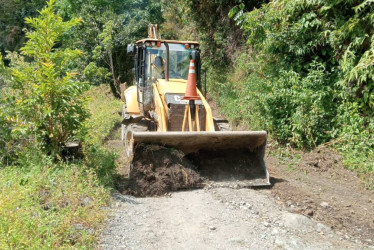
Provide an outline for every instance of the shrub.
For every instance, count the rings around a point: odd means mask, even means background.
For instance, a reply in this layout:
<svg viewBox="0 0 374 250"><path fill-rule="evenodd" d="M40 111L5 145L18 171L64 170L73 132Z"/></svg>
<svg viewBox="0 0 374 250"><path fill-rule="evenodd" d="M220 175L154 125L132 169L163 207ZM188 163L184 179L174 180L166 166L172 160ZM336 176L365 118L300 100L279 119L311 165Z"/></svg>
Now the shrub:
<svg viewBox="0 0 374 250"><path fill-rule="evenodd" d="M28 142L33 141L41 145L45 152L59 157L64 146L67 141L76 139L88 114L84 104L86 99L81 96L86 88L86 84L75 80L75 73L70 70L71 63L82 54L79 50L65 49L59 48L59 38L68 30L80 22L79 18L64 22L60 16L55 13L54 8L55 0L50 0L37 18L26 18L26 23L33 29L26 34L28 40L21 50L21 54L9 53L7 57L11 62L10 73L11 77L10 86L12 90L8 97L7 102L14 107L13 112L6 119L13 121L12 131L19 139L26 134Z"/></svg>

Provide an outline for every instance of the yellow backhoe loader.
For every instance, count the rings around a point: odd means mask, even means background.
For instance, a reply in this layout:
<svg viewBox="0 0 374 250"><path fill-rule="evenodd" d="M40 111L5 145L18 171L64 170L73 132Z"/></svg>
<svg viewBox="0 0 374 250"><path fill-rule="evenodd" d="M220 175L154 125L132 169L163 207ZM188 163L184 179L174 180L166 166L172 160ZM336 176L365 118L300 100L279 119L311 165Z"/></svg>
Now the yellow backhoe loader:
<svg viewBox="0 0 374 250"><path fill-rule="evenodd" d="M206 154L205 159L200 161L197 165L208 165L214 173L214 168L217 162L225 161L224 156L231 156L238 152L242 155L250 156L249 160L231 160L225 164L233 169L238 168L247 169L246 178L250 186L257 186L270 185L269 176L264 160L267 135L267 131L231 131L228 122L222 119L215 119L212 114L212 110L203 94L201 75L201 67L199 43L192 41L185 41L163 40L158 36L157 25L150 24L148 37L128 45L127 52L135 57L135 85L121 91L122 98L125 103L122 112L122 127L121 132L127 155L131 162L134 152L134 148L138 143L151 144L157 144L178 149L187 154L196 154L198 159L199 154Z"/></svg>

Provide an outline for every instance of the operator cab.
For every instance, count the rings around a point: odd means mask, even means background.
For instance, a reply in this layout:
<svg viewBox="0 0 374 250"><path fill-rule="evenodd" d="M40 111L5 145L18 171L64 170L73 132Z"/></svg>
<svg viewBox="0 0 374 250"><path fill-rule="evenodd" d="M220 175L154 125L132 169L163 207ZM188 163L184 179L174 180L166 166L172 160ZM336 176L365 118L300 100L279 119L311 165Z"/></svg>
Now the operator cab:
<svg viewBox="0 0 374 250"><path fill-rule="evenodd" d="M152 109L153 101L153 95L152 84L158 79L165 79L167 82L170 79L176 79L187 80L189 69L190 60L194 58L195 64L197 89L198 87L201 91L201 80L200 67L201 69L199 43L191 41L184 41L164 40L148 38L136 42L136 44L129 44L127 48L128 55L129 54L135 55L135 63L134 67L135 79L138 91L138 101L141 105L142 113Z"/></svg>
<svg viewBox="0 0 374 250"><path fill-rule="evenodd" d="M192 53L194 49L188 48L183 44L169 43L169 77L173 79L182 79L187 80L188 75L188 71L191 53ZM167 61L166 54L166 47L164 43L160 43L160 47L155 46L155 47L150 46L146 48L146 62L145 66L146 70L146 74L151 77L165 79L166 61Z"/></svg>

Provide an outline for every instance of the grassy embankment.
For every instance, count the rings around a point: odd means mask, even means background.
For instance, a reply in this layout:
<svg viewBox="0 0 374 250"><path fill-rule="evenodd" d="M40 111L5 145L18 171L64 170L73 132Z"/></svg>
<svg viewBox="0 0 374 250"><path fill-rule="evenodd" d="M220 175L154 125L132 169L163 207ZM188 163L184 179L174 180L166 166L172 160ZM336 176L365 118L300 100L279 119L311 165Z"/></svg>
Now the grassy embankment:
<svg viewBox="0 0 374 250"><path fill-rule="evenodd" d="M38 152L27 152L19 160L19 167L9 166L0 170L0 249L26 248L31 249L76 248L93 248L98 238L98 230L106 217L105 207L110 200L110 194L112 174L115 166L115 154L102 146L103 139L118 119L118 115L112 111L120 108L120 102L112 97L107 87L102 86L91 89L87 94L92 98L88 105L92 114L87 127L87 135L83 147L86 159L65 163L55 163L48 157Z"/></svg>

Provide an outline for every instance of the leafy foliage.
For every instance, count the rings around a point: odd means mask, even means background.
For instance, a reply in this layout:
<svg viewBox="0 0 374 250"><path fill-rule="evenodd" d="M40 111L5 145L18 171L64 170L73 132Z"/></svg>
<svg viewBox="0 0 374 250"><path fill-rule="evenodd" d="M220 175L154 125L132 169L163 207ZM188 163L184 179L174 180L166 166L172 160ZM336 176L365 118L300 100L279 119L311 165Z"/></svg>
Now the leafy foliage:
<svg viewBox="0 0 374 250"><path fill-rule="evenodd" d="M133 79L132 71L133 65L133 58L128 57L125 46L147 36L147 28L149 23L162 23L161 5L159 1L149 0L128 0L124 1L114 0L91 0L83 2L79 0L60 0L58 3L60 13L66 18L71 18L82 17L84 21L70 31L64 40L67 47L75 47L84 52L84 56L75 66L85 73L81 79L97 85L106 82L110 84L113 94L119 97L119 86L121 82L126 82L131 83Z"/></svg>
<svg viewBox="0 0 374 250"><path fill-rule="evenodd" d="M28 42L21 49L22 56L11 52L7 57L11 62L9 70L11 77L9 94L5 96L7 105L13 110L5 116L11 123L11 131L13 138L17 140L24 139L26 144L34 141L40 143L47 153L59 156L66 142L77 138L82 127L83 121L87 118L88 114L84 107L85 99L81 96L86 87L84 83L76 81L74 73L69 70L73 61L82 54L79 50L66 49L58 48L59 38L68 30L79 23L80 19L75 19L65 22L54 11L54 0L50 0L46 8L42 9L38 18L27 18L26 23L30 25L33 30L27 33ZM23 56L27 57L27 62Z"/></svg>
<svg viewBox="0 0 374 250"><path fill-rule="evenodd" d="M6 50L13 51L18 50L22 45L25 41L25 34L24 30L26 26L24 22L24 18L29 17L34 17L38 14L37 10L42 8L46 4L45 0L19 0L15 1L2 1L0 7L0 53L4 53Z"/></svg>
<svg viewBox="0 0 374 250"><path fill-rule="evenodd" d="M373 41L373 8L372 1L353 1L331 0L327 1L297 0L281 0L268 2L257 9L245 12L243 4L239 5L231 10L230 15L241 26L247 37L247 43L251 51L251 55L245 64L249 66L256 65L248 75L248 84L251 91L240 94L239 99L255 99L254 108L259 111L256 115L264 116L263 128L269 129L278 140L284 143L290 143L298 147L310 148L333 139L336 141L335 146L344 153L346 165L367 172L373 172L373 163L364 163L373 156L374 148L372 142L374 138L372 123L374 123L373 100L374 85L373 80L374 72Z"/></svg>
<svg viewBox="0 0 374 250"><path fill-rule="evenodd" d="M43 249L78 248L94 248L99 236L99 230L106 216L103 206L107 206L110 200L110 188L112 187L115 162L117 155L101 145L103 138L110 133L110 126L113 126L118 118L118 114L105 116L117 108L120 101L115 99L107 86L102 86L85 93L91 98L87 104L92 113L86 135L87 139L83 145L84 159L72 161L68 163L55 161L54 157L48 156L37 148L28 147L19 152L17 160L7 167L0 168L0 249L25 248Z"/></svg>
<svg viewBox="0 0 374 250"><path fill-rule="evenodd" d="M163 5L164 15L166 20L163 26L162 32L169 38L191 40L198 40L201 44L202 55L206 66L215 69L221 70L227 68L235 59L238 50L241 46L243 41L242 32L228 16L230 9L236 5L235 1L223 0L206 1L198 0L190 0L186 1L176 0L170 0L168 1L162 1ZM248 4L248 8L252 8L260 5L263 1L256 1L250 0L245 2Z"/></svg>
<svg viewBox="0 0 374 250"><path fill-rule="evenodd" d="M94 230L98 230L106 215L102 207L108 204L110 197L109 193L100 183L93 171L81 164L55 164L52 158L46 156L39 151L26 151L18 160L18 164L23 168L9 167L0 169L0 249L7 249L23 248L27 249L94 248L98 235Z"/></svg>

